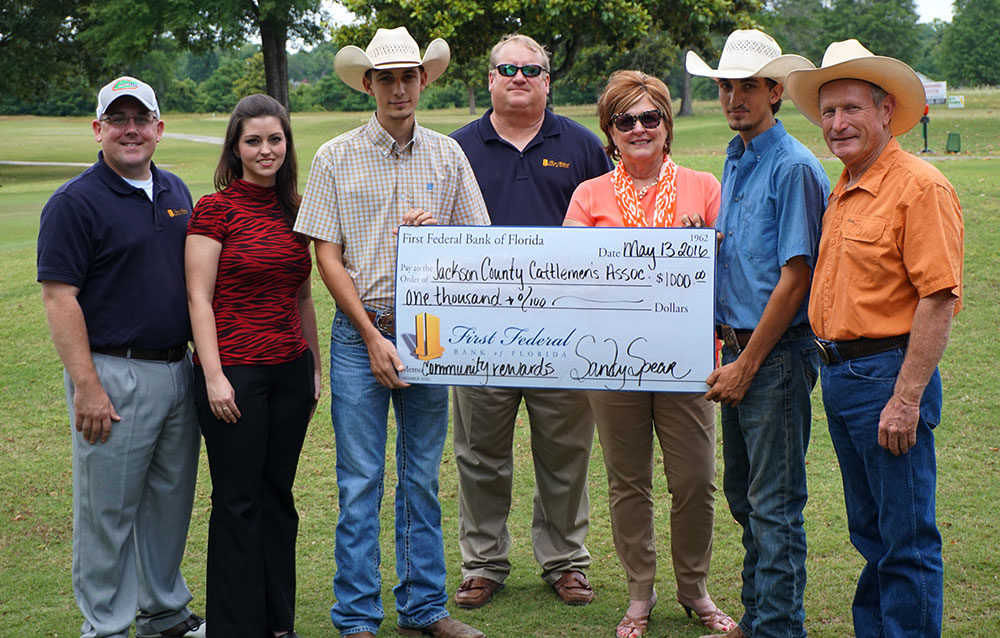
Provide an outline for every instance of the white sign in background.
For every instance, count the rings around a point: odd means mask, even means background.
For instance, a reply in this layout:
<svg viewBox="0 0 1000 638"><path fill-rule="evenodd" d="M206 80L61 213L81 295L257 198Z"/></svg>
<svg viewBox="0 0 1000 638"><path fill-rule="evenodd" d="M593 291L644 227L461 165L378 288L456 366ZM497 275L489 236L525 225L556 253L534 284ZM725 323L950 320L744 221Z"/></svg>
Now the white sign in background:
<svg viewBox="0 0 1000 638"><path fill-rule="evenodd" d="M715 230L670 228L488 227L403 226L399 228L396 274L396 314L397 348L405 368L399 378L411 383L692 392L707 391L705 380L714 367L714 298Z"/></svg>

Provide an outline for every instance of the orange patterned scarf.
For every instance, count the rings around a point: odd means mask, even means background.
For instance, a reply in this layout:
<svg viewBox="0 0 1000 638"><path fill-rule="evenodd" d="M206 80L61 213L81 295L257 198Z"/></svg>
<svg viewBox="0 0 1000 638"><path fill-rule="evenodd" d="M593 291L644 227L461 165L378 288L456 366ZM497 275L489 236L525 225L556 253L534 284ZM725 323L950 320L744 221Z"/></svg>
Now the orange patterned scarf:
<svg viewBox="0 0 1000 638"><path fill-rule="evenodd" d="M673 223L677 205L676 180L676 164L665 153L656 184L658 189L656 194L653 225L657 227L670 227ZM644 227L648 225L640 205L632 179L625 169L624 162L620 161L613 172L612 180L617 202L626 227Z"/></svg>

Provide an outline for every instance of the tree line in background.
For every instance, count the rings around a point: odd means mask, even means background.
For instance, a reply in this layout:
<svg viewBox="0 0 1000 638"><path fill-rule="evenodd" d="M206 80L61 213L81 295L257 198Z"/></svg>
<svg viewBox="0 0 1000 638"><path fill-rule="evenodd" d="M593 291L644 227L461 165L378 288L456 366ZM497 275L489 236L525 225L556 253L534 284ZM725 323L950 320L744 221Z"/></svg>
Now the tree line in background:
<svg viewBox="0 0 1000 638"><path fill-rule="evenodd" d="M354 24L332 28L319 0L216 0L199 6L186 0L46 0L10 0L0 11L0 114L81 115L92 110L96 86L117 74L132 74L152 84L166 112L228 112L244 94L267 91L294 110L371 110L374 101L342 84L333 72L333 58L340 45L365 45L377 27L404 24L422 45L435 37L445 37L452 49L452 64L443 79L430 86L422 98L422 108L487 105L486 79L489 48L505 33L519 31L533 36L552 51L552 102L559 104L594 103L611 70L634 67L663 77L687 111L691 99L714 99L714 83L704 78L690 78L683 70L683 53L691 48L715 60L728 33L734 28L757 26L774 36L785 52L798 53L819 64L827 43L853 37L878 54L899 58L926 75L954 86L1000 85L1000 0L955 0L953 22L919 23L913 0L668 0L346 0L342 3L360 19ZM316 46L288 55L285 48L289 37Z"/></svg>

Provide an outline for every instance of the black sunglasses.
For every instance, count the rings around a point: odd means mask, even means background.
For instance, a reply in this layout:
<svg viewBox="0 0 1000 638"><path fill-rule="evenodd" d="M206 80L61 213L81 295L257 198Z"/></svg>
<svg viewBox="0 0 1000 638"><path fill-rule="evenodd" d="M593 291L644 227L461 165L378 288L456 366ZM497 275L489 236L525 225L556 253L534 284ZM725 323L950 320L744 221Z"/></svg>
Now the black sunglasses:
<svg viewBox="0 0 1000 638"><path fill-rule="evenodd" d="M621 113L615 114L611 117L611 121L618 130L622 132L628 132L633 130L637 119L645 129L655 129L660 125L663 115L658 109L653 109L634 115L627 113Z"/></svg>
<svg viewBox="0 0 1000 638"><path fill-rule="evenodd" d="M519 66L512 64L500 64L495 67L499 74L505 77L514 77L519 69L522 73L525 78L538 77L544 70L542 66L535 64L530 64Z"/></svg>

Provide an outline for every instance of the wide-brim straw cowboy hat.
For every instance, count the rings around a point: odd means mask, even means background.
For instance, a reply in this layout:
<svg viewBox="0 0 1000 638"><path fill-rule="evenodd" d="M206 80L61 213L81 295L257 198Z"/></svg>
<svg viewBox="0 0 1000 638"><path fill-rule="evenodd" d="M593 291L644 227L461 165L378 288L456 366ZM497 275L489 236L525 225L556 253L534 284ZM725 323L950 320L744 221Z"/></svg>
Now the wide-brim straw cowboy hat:
<svg viewBox="0 0 1000 638"><path fill-rule="evenodd" d="M366 72L372 69L390 69L422 66L427 75L427 83L432 82L442 75L450 62L450 47L442 38L435 39L428 45L422 59L417 43L403 26L393 29L379 28L365 51L351 44L339 50L335 57L334 63L335 71L345 84L360 92L366 92L362 80Z"/></svg>
<svg viewBox="0 0 1000 638"><path fill-rule="evenodd" d="M788 74L785 85L785 92L804 116L818 126L822 126L819 104L819 91L823 85L834 80L847 79L864 80L877 85L895 97L895 107L890 123L891 135L900 135L910 130L921 119L926 99L923 84L913 69L906 64L894 58L874 55L855 39L831 43L825 53L820 67L810 70L801 70Z"/></svg>
<svg viewBox="0 0 1000 638"><path fill-rule="evenodd" d="M695 51L689 51L686 55L686 70L692 75L721 79L739 79L755 77L765 77L782 84L785 76L793 70L815 68L808 59L798 55L782 54L779 46L772 37L756 29L733 31L727 39L720 58L718 69L712 69Z"/></svg>

